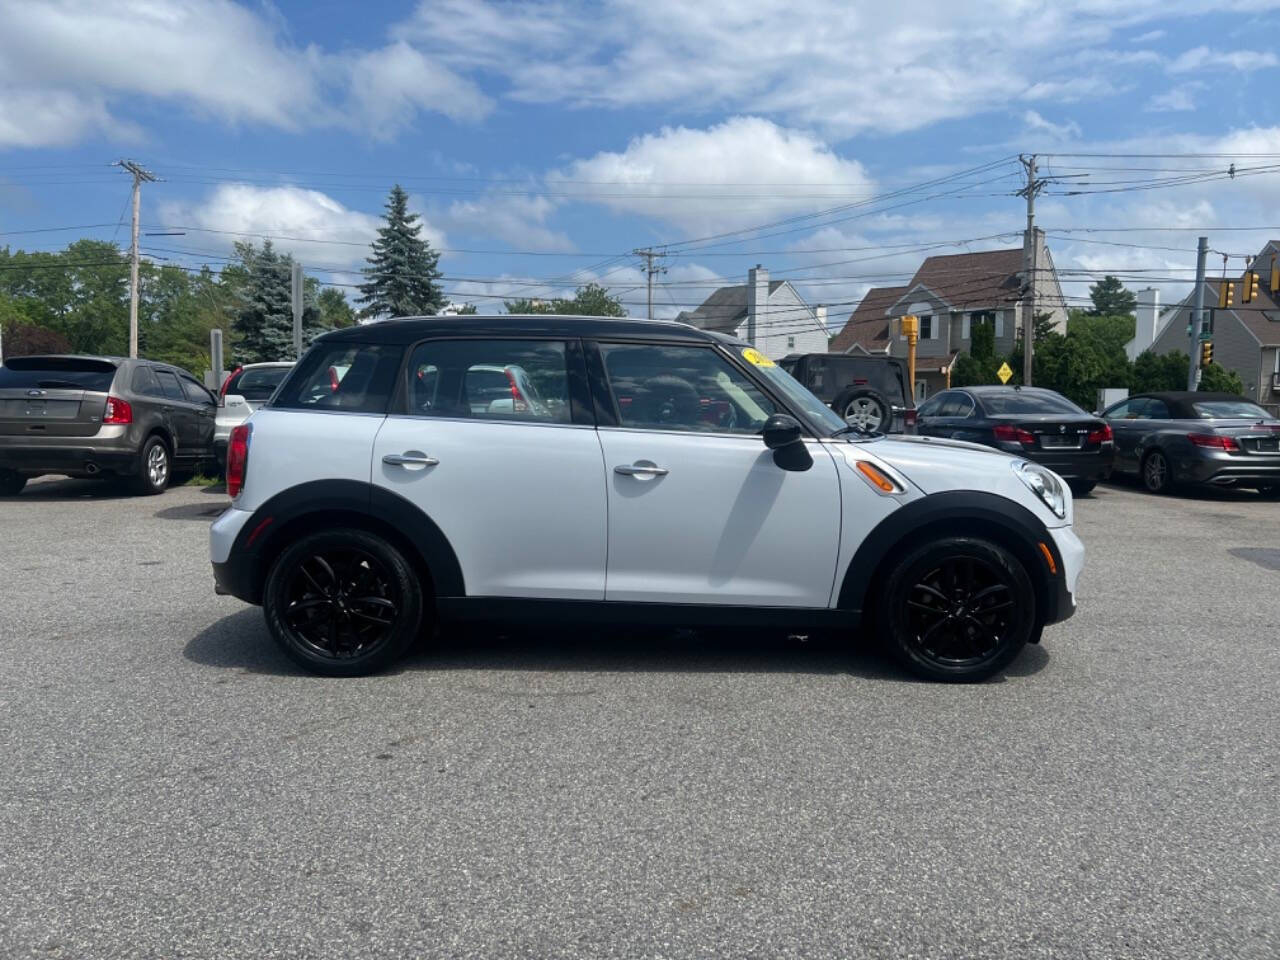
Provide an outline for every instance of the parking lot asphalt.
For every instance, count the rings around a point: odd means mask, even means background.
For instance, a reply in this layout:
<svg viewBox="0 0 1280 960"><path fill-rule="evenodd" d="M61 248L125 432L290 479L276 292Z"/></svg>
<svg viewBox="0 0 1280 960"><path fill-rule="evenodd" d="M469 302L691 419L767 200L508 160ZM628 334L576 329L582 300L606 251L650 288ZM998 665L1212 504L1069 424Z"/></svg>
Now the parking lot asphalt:
<svg viewBox="0 0 1280 960"><path fill-rule="evenodd" d="M1089 550L1076 618L1049 630L996 681L970 687L921 683L835 637L801 641L768 635L478 634L445 637L388 675L345 681L303 676L273 647L258 610L213 593L206 553L207 524L227 502L219 491L187 487L136 500L84 481L44 480L0 506L0 957L289 957L1259 957L1280 956L1280 505L1241 494L1157 499L1132 488L1104 487L1077 503L1077 527Z"/></svg>

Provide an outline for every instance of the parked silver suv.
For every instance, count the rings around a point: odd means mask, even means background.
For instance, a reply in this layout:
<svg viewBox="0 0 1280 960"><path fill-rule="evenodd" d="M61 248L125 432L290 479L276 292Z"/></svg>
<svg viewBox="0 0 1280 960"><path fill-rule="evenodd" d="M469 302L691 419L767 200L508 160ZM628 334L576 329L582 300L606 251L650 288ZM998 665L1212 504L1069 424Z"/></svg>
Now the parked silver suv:
<svg viewBox="0 0 1280 960"><path fill-rule="evenodd" d="M198 469L213 459L214 396L183 369L147 360L62 355L9 358L0 368L0 495L18 495L30 478L51 473L79 477L123 477L137 494L158 494L166 488L174 471Z"/></svg>

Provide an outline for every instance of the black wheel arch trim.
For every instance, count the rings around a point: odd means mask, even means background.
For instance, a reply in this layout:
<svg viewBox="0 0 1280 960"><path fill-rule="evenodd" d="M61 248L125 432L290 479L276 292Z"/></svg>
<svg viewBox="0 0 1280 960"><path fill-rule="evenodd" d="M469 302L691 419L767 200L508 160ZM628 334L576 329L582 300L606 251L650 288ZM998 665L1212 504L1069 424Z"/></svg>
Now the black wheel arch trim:
<svg viewBox="0 0 1280 960"><path fill-rule="evenodd" d="M240 529L225 563L214 564L216 580L221 588L247 602L260 604L266 576L265 561L282 550L286 530L310 516L337 513L355 514L394 531L398 539L414 553L408 559L426 569L436 596L465 596L465 585L459 560L443 531L425 512L404 497L375 484L350 480L319 480L297 485L277 494L258 507Z"/></svg>
<svg viewBox="0 0 1280 960"><path fill-rule="evenodd" d="M898 548L919 533L930 528L976 526L996 533L995 539L1019 546L1020 557L1037 591L1037 620L1045 624L1067 619L1074 610L1066 585L1063 559L1045 524L1028 509L1002 496L978 491L950 491L925 496L903 506L881 521L862 542L848 565L838 596L838 607L866 612L870 592L883 572L884 561ZM1050 573L1037 544L1044 544L1050 552L1057 574Z"/></svg>

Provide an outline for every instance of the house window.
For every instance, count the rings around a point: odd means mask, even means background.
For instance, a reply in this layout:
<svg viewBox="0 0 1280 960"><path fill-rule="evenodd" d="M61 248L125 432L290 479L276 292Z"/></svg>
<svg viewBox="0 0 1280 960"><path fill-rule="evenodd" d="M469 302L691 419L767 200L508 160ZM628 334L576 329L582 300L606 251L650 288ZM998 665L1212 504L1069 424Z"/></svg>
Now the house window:
<svg viewBox="0 0 1280 960"><path fill-rule="evenodd" d="M930 315L921 315L918 317L919 323L919 339L924 340L933 339L933 317Z"/></svg>
<svg viewBox="0 0 1280 960"><path fill-rule="evenodd" d="M788 350L795 348L795 336L790 334L787 338L787 346Z"/></svg>
<svg viewBox="0 0 1280 960"><path fill-rule="evenodd" d="M1214 321L1216 312L1215 308L1204 311L1204 318L1202 328L1202 333L1212 335L1214 331Z"/></svg>
<svg viewBox="0 0 1280 960"><path fill-rule="evenodd" d="M927 399L928 395L928 385L926 381L920 380L915 381L915 401L917 405Z"/></svg>
<svg viewBox="0 0 1280 960"><path fill-rule="evenodd" d="M962 339L966 341L971 340L972 328L974 324L986 323L995 325L995 336L999 338L1001 331L997 313L990 311L976 311L967 315L964 320L962 334Z"/></svg>

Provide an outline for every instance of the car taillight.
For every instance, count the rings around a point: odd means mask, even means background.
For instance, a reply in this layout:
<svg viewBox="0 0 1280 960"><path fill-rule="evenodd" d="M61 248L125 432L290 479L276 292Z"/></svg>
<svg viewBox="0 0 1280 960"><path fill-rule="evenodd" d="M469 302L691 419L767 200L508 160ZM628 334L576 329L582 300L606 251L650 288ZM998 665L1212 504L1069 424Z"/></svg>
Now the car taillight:
<svg viewBox="0 0 1280 960"><path fill-rule="evenodd" d="M247 462L252 425L246 423L235 426L232 430L229 438L226 461L226 493L232 498L236 498L243 489L247 467Z"/></svg>
<svg viewBox="0 0 1280 960"><path fill-rule="evenodd" d="M1002 424L993 428L995 439L1002 441L1016 442L1026 445L1035 445L1035 436L1025 429L1010 425Z"/></svg>
<svg viewBox="0 0 1280 960"><path fill-rule="evenodd" d="M105 414L102 420L103 424L131 424L133 421L131 405L122 399L109 396L106 402Z"/></svg>
<svg viewBox="0 0 1280 960"><path fill-rule="evenodd" d="M230 372L224 380L219 391L219 401L222 402L228 390L230 383L238 374L242 372L243 366L238 366Z"/></svg>
<svg viewBox="0 0 1280 960"><path fill-rule="evenodd" d="M527 403L518 386L514 375L510 370L506 370L505 372L509 382L513 403L513 410L516 412L527 412Z"/></svg>
<svg viewBox="0 0 1280 960"><path fill-rule="evenodd" d="M905 427L915 427L917 424L917 409L906 409L903 414Z"/></svg>
<svg viewBox="0 0 1280 960"><path fill-rule="evenodd" d="M1226 452L1238 452L1240 448L1236 440L1232 437L1213 434L1199 434L1193 433L1186 435L1193 445L1204 448L1220 449Z"/></svg>
<svg viewBox="0 0 1280 960"><path fill-rule="evenodd" d="M338 391L340 384L340 379L336 370L334 367L330 367L328 371L331 391L335 393Z"/></svg>
<svg viewBox="0 0 1280 960"><path fill-rule="evenodd" d="M1107 424L1090 432L1087 436L1087 443L1092 444L1113 443L1114 439L1111 427Z"/></svg>

